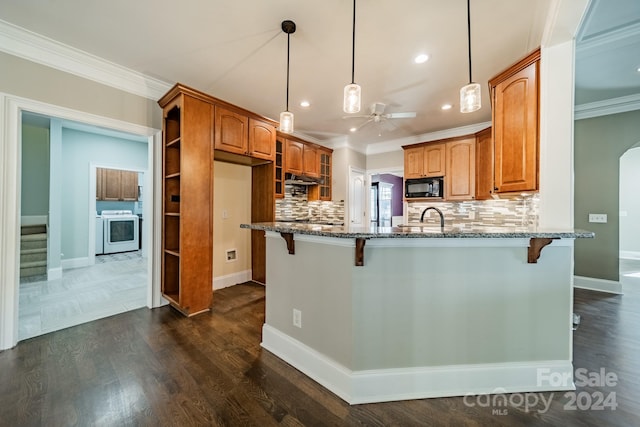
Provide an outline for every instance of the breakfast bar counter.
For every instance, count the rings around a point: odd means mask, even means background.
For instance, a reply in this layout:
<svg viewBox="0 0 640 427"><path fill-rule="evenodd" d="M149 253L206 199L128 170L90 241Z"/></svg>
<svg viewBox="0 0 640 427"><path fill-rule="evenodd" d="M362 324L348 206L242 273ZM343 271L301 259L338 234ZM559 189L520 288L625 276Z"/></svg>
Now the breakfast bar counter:
<svg viewBox="0 0 640 427"><path fill-rule="evenodd" d="M488 227L440 227L415 225L387 228L363 228L279 222L244 224L240 227L265 231L267 255L266 311L262 346L318 382L351 404L456 395L559 390L573 390L572 343L573 275L573 239L594 237L589 231ZM570 378L562 384L548 378Z"/></svg>

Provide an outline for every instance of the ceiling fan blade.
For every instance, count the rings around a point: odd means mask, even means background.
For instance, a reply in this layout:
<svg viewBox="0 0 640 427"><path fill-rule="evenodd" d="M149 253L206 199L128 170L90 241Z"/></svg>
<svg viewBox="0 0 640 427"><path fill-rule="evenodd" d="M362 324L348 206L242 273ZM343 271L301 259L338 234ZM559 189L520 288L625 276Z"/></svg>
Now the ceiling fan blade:
<svg viewBox="0 0 640 427"><path fill-rule="evenodd" d="M365 121L358 126L357 127L355 131L356 132L360 130L362 128L369 123L373 121L373 118L369 118L369 119ZM366 116L364 117L368 117L370 116Z"/></svg>
<svg viewBox="0 0 640 427"><path fill-rule="evenodd" d="M390 113L385 115L386 118L394 119L397 118L415 118L416 116L416 112L400 112L398 113Z"/></svg>
<svg viewBox="0 0 640 427"><path fill-rule="evenodd" d="M358 118L369 118L372 116L368 115L349 115L347 116L342 116L343 119Z"/></svg>

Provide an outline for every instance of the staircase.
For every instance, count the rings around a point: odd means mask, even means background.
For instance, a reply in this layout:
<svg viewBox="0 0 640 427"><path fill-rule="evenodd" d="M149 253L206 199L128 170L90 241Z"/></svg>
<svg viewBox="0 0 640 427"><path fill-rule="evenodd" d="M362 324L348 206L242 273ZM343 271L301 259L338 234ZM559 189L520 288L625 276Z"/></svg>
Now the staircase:
<svg viewBox="0 0 640 427"><path fill-rule="evenodd" d="M40 225L30 225L21 227L20 269L20 277L27 277L45 275L47 274L47 228L45 224Z"/></svg>

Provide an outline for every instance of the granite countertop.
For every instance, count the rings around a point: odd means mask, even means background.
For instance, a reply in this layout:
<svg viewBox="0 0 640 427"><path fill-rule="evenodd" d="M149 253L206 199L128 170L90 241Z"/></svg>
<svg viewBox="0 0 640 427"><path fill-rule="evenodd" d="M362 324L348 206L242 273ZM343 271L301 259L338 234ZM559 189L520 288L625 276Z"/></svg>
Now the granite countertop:
<svg viewBox="0 0 640 427"><path fill-rule="evenodd" d="M411 224L394 227L357 227L326 225L309 223L281 222L262 222L264 223L241 224L240 228L286 233L301 234L341 238L362 238L366 239L377 238L592 238L596 236L593 232L584 230L560 230L523 227L511 227L483 226L465 227L447 224L442 231L438 225L427 225Z"/></svg>

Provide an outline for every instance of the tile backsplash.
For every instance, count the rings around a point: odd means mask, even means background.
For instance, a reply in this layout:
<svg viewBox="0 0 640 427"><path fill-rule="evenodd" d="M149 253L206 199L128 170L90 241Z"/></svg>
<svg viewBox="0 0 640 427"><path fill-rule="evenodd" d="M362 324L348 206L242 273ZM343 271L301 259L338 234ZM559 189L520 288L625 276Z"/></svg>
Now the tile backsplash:
<svg viewBox="0 0 640 427"><path fill-rule="evenodd" d="M336 223L344 221L344 201L307 201L307 190L304 186L286 185L283 199L276 199L276 220L303 220L308 219L312 222L327 222Z"/></svg>
<svg viewBox="0 0 640 427"><path fill-rule="evenodd" d="M511 198L480 201L442 202L407 202L408 210L407 214L408 222L419 222L421 214L426 207L433 206L441 210L447 223L462 224L470 226L497 226L538 227L538 215L539 195L535 194L524 194ZM436 212L430 211L425 216L425 222L432 224L439 224L439 217Z"/></svg>

